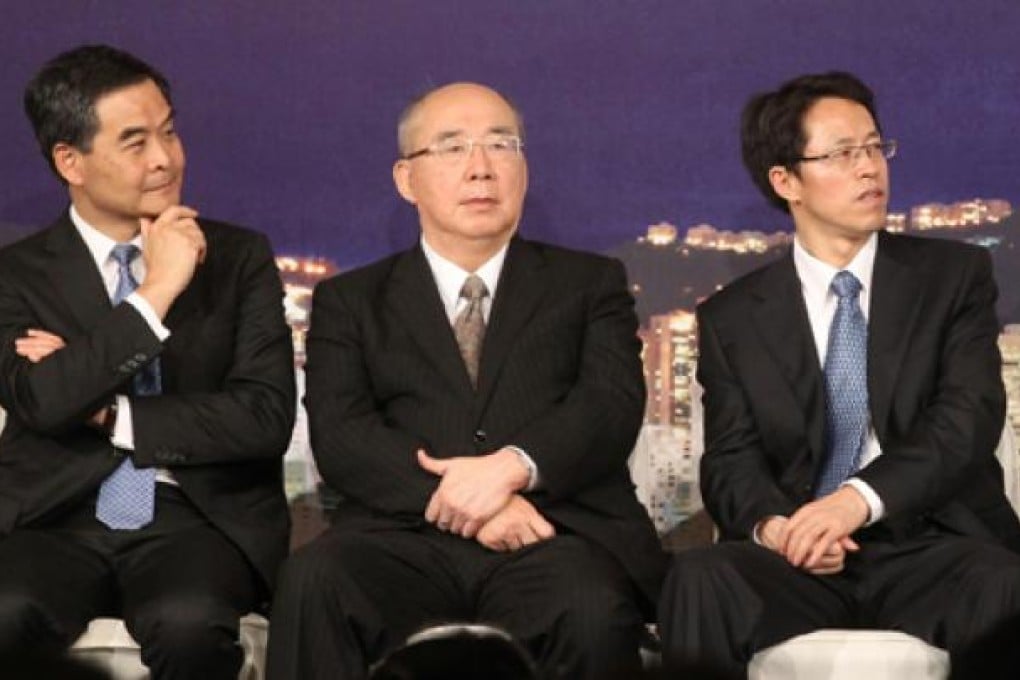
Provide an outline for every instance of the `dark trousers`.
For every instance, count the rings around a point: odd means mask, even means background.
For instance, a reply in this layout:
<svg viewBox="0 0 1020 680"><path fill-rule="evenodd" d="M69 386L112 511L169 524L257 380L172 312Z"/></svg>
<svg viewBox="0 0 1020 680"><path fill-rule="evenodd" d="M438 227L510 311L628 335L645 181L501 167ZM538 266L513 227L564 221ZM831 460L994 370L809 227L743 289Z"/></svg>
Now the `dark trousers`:
<svg viewBox="0 0 1020 680"><path fill-rule="evenodd" d="M1020 605L1020 556L990 542L932 531L927 534L895 543L863 540L861 552L849 556L842 574L816 577L790 566L782 556L751 542L731 542L678 553L663 590L659 611L665 665L677 668L699 668L726 678L746 678L746 665L756 651L821 628L877 628L902 630L950 652L954 678L1016 677Z"/></svg>
<svg viewBox="0 0 1020 680"><path fill-rule="evenodd" d="M400 646L409 634L429 625L453 621L486 622L506 629L533 655L545 677L580 679L639 670L638 646L643 624L632 585L616 560L601 547L577 536L565 535L509 554L489 551L476 542L439 532L431 528L360 531L334 527L286 561L277 585L268 658L269 680L344 680L365 678L369 665Z"/></svg>
<svg viewBox="0 0 1020 680"><path fill-rule="evenodd" d="M36 528L20 528L0 540L0 651L9 654L59 652L71 645L93 617L120 616L141 647L141 657L156 679L236 679L243 659L238 640L239 617L256 606L259 588L257 576L241 552L205 520L177 487L158 483L154 522L136 531L112 531L94 519L94 501L85 504L58 520Z"/></svg>

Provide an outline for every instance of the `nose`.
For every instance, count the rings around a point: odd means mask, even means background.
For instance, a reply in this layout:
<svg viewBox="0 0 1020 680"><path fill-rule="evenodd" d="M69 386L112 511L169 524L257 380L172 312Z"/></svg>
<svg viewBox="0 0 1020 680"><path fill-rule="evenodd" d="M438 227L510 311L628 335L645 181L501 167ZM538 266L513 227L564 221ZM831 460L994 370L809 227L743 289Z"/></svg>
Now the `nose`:
<svg viewBox="0 0 1020 680"><path fill-rule="evenodd" d="M148 158L150 169L156 170L166 168L170 163L172 152L170 145L174 144L174 140L164 139L160 136L153 137L148 145Z"/></svg>
<svg viewBox="0 0 1020 680"><path fill-rule="evenodd" d="M876 175L885 164L885 158L881 150L868 146L862 146L857 149L854 158L854 167L856 172L862 176L871 176Z"/></svg>
<svg viewBox="0 0 1020 680"><path fill-rule="evenodd" d="M467 176L469 180L490 179L494 177L494 167L482 143L475 143L470 150L466 168Z"/></svg>

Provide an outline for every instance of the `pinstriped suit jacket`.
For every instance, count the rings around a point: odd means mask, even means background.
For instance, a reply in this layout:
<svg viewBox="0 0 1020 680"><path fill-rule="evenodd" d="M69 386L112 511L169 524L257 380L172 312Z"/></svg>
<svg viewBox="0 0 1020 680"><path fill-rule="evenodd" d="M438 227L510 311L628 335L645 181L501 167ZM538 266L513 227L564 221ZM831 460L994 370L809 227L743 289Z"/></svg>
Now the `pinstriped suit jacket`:
<svg viewBox="0 0 1020 680"><path fill-rule="evenodd" d="M542 489L525 495L554 525L605 546L617 557L651 604L656 601L664 561L650 520L636 498L626 463L643 418L644 390L636 320L622 265L618 261L514 238L511 242L492 307L481 358L477 392L472 388L426 259L418 247L321 283L316 289L307 348L307 405L313 451L324 480L344 497L337 520L355 526L418 526L438 479L418 467L414 452L420 447L439 457L483 455L510 443L522 447L537 461Z"/></svg>

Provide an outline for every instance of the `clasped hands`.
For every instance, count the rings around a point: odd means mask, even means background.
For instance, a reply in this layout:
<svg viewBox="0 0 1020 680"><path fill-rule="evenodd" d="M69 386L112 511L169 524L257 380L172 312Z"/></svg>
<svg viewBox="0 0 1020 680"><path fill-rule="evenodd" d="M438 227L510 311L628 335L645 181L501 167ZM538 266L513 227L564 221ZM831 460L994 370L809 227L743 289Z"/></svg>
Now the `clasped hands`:
<svg viewBox="0 0 1020 680"><path fill-rule="evenodd" d="M474 457L432 458L423 449L417 452L418 463L424 470L441 478L425 509L425 519L441 530L469 539L473 538L487 548L497 551L512 551L555 536L555 529L519 491L527 487L530 473L515 450L503 448L488 455Z"/></svg>
<svg viewBox="0 0 1020 680"><path fill-rule="evenodd" d="M803 505L791 517L775 516L767 518L759 525L758 538L763 546L784 556L791 565L814 575L829 575L842 571L847 553L859 551L859 545L849 536L867 521L869 509L862 495L851 486L845 485L824 497Z"/></svg>

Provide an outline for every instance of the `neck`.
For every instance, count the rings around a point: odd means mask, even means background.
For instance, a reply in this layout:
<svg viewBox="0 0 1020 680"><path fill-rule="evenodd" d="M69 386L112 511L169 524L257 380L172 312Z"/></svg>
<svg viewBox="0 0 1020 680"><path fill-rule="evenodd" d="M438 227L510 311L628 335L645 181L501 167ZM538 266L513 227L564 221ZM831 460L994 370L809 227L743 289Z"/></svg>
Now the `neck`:
<svg viewBox="0 0 1020 680"><path fill-rule="evenodd" d="M860 251L870 238L870 233L862 238L831 237L821 238L798 231L797 236L804 249L815 258L840 270L844 269Z"/></svg>
<svg viewBox="0 0 1020 680"><path fill-rule="evenodd" d="M432 249L442 257L468 272L473 273L499 252L506 244L508 240L491 241L487 240L471 241L466 241L462 239L437 238L432 235L425 235L424 240Z"/></svg>
<svg viewBox="0 0 1020 680"><path fill-rule="evenodd" d="M90 226L119 243L129 242L137 236L140 230L140 223L138 219L117 219L97 213L85 203L72 201L75 209L82 219Z"/></svg>

